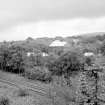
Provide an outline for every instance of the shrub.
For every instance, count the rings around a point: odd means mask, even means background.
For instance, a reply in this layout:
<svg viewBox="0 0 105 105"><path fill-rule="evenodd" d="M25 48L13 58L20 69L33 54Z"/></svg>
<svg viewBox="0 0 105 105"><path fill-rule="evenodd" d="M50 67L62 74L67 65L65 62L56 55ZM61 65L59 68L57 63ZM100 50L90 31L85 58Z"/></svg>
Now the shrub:
<svg viewBox="0 0 105 105"><path fill-rule="evenodd" d="M24 57L25 53L23 49L22 48L17 46L18 47L14 46L9 47L5 45L4 46L0 46L0 69L2 69L4 71L15 73L23 73L24 71L24 65L25 67L24 61Z"/></svg>
<svg viewBox="0 0 105 105"><path fill-rule="evenodd" d="M82 59L83 57L77 53L75 52L69 52L61 56L51 64L50 63L49 70L55 75L60 75L58 76L66 75L66 73L69 77L72 73L77 72L83 69L84 69L84 60Z"/></svg>
<svg viewBox="0 0 105 105"><path fill-rule="evenodd" d="M92 66L92 64L93 64L95 60L94 61L94 57L86 57L85 60L85 64L89 65L87 66Z"/></svg>
<svg viewBox="0 0 105 105"><path fill-rule="evenodd" d="M38 80L44 82L50 82L52 79L50 72L48 72L44 69L46 68L37 67L35 68L31 68L33 69L27 70L25 72L25 77L32 80Z"/></svg>
<svg viewBox="0 0 105 105"><path fill-rule="evenodd" d="M17 91L17 96L23 97L28 96L29 96L29 94L26 90L20 89Z"/></svg>
<svg viewBox="0 0 105 105"><path fill-rule="evenodd" d="M0 98L0 105L10 105L10 102L8 98L3 96L1 97Z"/></svg>

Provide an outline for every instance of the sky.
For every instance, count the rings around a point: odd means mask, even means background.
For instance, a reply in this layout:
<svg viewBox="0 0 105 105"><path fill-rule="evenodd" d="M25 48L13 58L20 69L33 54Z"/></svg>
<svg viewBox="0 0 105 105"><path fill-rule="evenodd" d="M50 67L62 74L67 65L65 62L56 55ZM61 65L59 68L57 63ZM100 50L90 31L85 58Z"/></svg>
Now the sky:
<svg viewBox="0 0 105 105"><path fill-rule="evenodd" d="M48 37L63 36L63 37L81 34L85 33L98 32L105 32L105 0L0 0L0 41L7 40L23 40L27 38L27 37L31 37L35 38L40 37Z"/></svg>

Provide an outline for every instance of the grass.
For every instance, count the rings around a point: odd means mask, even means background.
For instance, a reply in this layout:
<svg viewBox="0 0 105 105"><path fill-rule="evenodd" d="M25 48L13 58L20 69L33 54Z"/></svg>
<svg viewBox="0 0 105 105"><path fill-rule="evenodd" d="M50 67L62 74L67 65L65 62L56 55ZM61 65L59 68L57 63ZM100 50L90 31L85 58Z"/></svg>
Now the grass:
<svg viewBox="0 0 105 105"><path fill-rule="evenodd" d="M49 91L49 97L52 101L52 104L55 105L73 105L71 104L76 102L75 98L76 100L76 93L74 89L66 86L61 86L57 84L53 85Z"/></svg>
<svg viewBox="0 0 105 105"><path fill-rule="evenodd" d="M58 85L55 86L54 84L50 84L44 85L46 84L42 84L39 82L34 82L28 81L18 76L13 75L4 73L3 72L4 76L0 78L5 79L5 77L7 81L7 78L10 82L11 81L16 84L20 87L22 88L20 89L19 87L19 89L15 87L10 87L8 85L7 89L3 88L0 89L4 89L0 92L1 95L2 92L8 96L8 98L4 97L0 100L2 100L0 104L1 105L74 105L72 104L75 98L75 92L71 89L67 87L62 87ZM37 85L41 88L43 88L48 91L46 93L46 94L50 95L48 96L50 97L44 96L39 95L41 94L29 92L24 89L28 86L30 86L30 84L32 85L33 83L33 88L36 84ZM8 93L5 91L6 89L8 92ZM48 92L49 89L49 94L47 93ZM38 86L37 89L39 89ZM11 104L9 103L12 102ZM24 88L23 86L24 84ZM12 89L14 88L14 90ZM16 78L13 78L14 77ZM1 84L2 86L2 83Z"/></svg>

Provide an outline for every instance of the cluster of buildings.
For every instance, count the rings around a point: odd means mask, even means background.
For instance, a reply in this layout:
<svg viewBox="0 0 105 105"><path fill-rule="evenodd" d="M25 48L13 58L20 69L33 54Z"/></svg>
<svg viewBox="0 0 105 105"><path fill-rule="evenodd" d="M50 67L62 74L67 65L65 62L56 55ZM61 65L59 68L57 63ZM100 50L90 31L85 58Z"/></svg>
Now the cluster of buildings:
<svg viewBox="0 0 105 105"><path fill-rule="evenodd" d="M65 41L56 40L52 42L49 46L50 48L53 47L63 47L69 43ZM34 55L35 56L39 54L40 55L44 57L49 56L49 54L45 52L40 52L39 50L39 53L35 53L34 51L30 52L27 52L27 54L28 58L29 56ZM94 52L88 51L89 52L84 52L84 55L85 57L94 56ZM73 39L73 43L76 44L78 44L79 40L75 39Z"/></svg>
<svg viewBox="0 0 105 105"><path fill-rule="evenodd" d="M50 47L60 47L64 46L66 46L64 45L68 43L65 41L56 40L52 42L49 46ZM45 52L40 52L39 50L39 53L35 53L34 51L30 52L27 52L27 56L30 57L28 56L34 55L32 56L40 55L44 57L49 56L49 54Z"/></svg>

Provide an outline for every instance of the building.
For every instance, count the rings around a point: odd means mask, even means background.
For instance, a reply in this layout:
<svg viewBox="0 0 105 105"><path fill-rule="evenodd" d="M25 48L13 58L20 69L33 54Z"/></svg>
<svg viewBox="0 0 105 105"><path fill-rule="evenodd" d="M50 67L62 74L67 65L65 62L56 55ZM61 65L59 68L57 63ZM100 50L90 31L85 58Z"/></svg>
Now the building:
<svg viewBox="0 0 105 105"><path fill-rule="evenodd" d="M44 57L49 56L48 53L43 52L42 55Z"/></svg>
<svg viewBox="0 0 105 105"><path fill-rule="evenodd" d="M30 57L31 55L35 55L35 53L33 52L27 52L27 56Z"/></svg>
<svg viewBox="0 0 105 105"><path fill-rule="evenodd" d="M94 53L92 52L85 52L84 55L86 57L94 56Z"/></svg>
<svg viewBox="0 0 105 105"><path fill-rule="evenodd" d="M48 46L53 47L59 47L60 45L60 47L64 46L66 46L64 45L68 43L65 41L56 40L54 41Z"/></svg>

